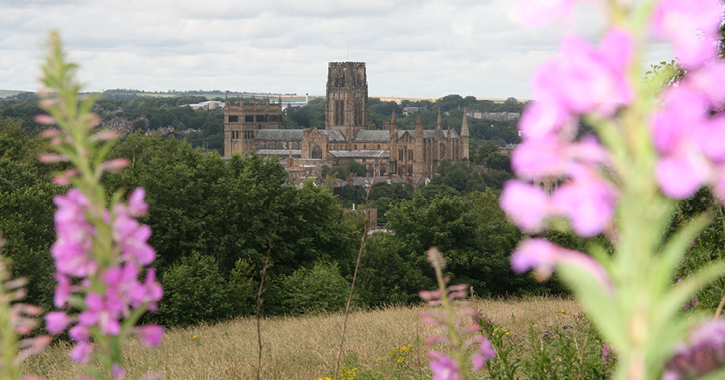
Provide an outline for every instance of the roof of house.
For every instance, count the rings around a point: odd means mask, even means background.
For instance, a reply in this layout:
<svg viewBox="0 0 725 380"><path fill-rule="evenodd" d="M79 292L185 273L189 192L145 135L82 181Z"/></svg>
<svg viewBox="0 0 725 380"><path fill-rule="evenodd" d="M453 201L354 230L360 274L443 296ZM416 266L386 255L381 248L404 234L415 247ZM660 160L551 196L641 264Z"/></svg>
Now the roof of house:
<svg viewBox="0 0 725 380"><path fill-rule="evenodd" d="M329 150L328 153L337 158L390 158L389 150Z"/></svg>
<svg viewBox="0 0 725 380"><path fill-rule="evenodd" d="M343 134L338 130L330 130L318 129L318 132L327 137L329 142L330 141L345 141L345 138Z"/></svg>
<svg viewBox="0 0 725 380"><path fill-rule="evenodd" d="M257 140L289 141L293 140L297 140L302 141L303 137L303 129L261 129L257 130L256 137Z"/></svg>
<svg viewBox="0 0 725 380"><path fill-rule="evenodd" d="M361 130L356 133L355 137L355 141L389 141L390 135L390 130Z"/></svg>
<svg viewBox="0 0 725 380"><path fill-rule="evenodd" d="M256 151L259 156L277 155L283 158L288 157L290 153L295 157L301 157L301 150L276 149L260 149Z"/></svg>
<svg viewBox="0 0 725 380"><path fill-rule="evenodd" d="M402 138L403 134L409 133L414 139L416 135L415 130L398 130L398 139ZM424 130L423 135L424 139L433 139L435 135L435 130ZM460 137L455 130L451 130L451 134L453 139L459 139ZM447 139L448 134L448 130L442 130L442 137Z"/></svg>

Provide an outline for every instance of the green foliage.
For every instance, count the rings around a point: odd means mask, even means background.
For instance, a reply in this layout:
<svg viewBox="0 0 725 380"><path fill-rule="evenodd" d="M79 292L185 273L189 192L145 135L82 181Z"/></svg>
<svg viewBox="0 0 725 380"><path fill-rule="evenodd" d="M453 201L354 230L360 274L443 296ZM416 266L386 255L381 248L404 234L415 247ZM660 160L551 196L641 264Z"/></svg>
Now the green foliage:
<svg viewBox="0 0 725 380"><path fill-rule="evenodd" d="M350 290L350 283L341 274L338 265L321 262L317 262L310 268L302 267L289 276L282 276L273 283L266 301L269 310L278 313L296 315L309 313L328 312L336 312L344 310Z"/></svg>
<svg viewBox="0 0 725 380"><path fill-rule="evenodd" d="M508 157L496 151L490 154L496 166L505 170L500 170L496 168L488 168L484 169L479 166L469 164L468 162L462 161L451 163L447 161L443 161L437 170L439 175L432 178L430 184L420 190L426 199L430 199L437 195L465 195L476 191L483 192L489 187L499 193L505 181L514 177L509 168Z"/></svg>
<svg viewBox="0 0 725 380"><path fill-rule="evenodd" d="M679 203L673 215L667 234L668 238L673 236L691 220L696 216L704 212L709 213L713 218L713 223L709 224L691 243L676 273L674 281L685 279L711 263L725 258L725 215L722 206L718 200L714 198L710 192L703 188L690 198ZM698 309L714 312L725 293L725 277L720 277L702 289L697 294L697 303L690 299L689 304L682 306L690 308L694 307Z"/></svg>
<svg viewBox="0 0 725 380"><path fill-rule="evenodd" d="M533 323L530 323L528 336L512 336L505 327L481 315L474 317L474 321L481 327L480 333L488 338L496 353L496 357L488 362L485 369L490 379L500 380L527 379L533 380L564 379L610 379L616 363L616 357L612 354L594 329L590 321L582 314L572 316L564 309L557 313L560 323L549 326L542 334L536 330Z"/></svg>
<svg viewBox="0 0 725 380"><path fill-rule="evenodd" d="M226 280L218 269L218 263L212 258L195 253L182 259L180 263L173 266L162 275L161 282L165 292L156 314L150 315L149 319L168 326L173 325L184 326L202 321L211 322L227 319L240 314L245 307L250 307L243 302L252 294L239 294L238 279L233 282Z"/></svg>
<svg viewBox="0 0 725 380"><path fill-rule="evenodd" d="M49 250L55 238L52 197L61 193L63 189L50 183L47 165L40 165L36 158L41 151L43 144L39 138L30 138L22 129L20 122L5 118L0 118L0 230L6 242L2 255L12 260L13 277L27 277L30 281L26 288L28 292L27 302L41 306L47 310L52 308L54 285L53 274L55 270Z"/></svg>
<svg viewBox="0 0 725 380"><path fill-rule="evenodd" d="M313 128L324 129L325 125L325 98L316 98L308 102L306 106L297 109L291 108L287 108L283 117L283 127L292 129L303 128Z"/></svg>
<svg viewBox="0 0 725 380"><path fill-rule="evenodd" d="M464 283L472 286L476 294L484 296L561 292L561 288L555 281L544 284L535 283L530 279L515 275L510 268L509 256L523 236L515 226L509 223L498 205L498 198L490 189L485 192L474 192L465 197L453 196L438 196L428 200L418 191L409 202L404 200L385 214L388 220L386 228L393 231L394 235L373 236L369 241L364 255L360 278L360 292L364 300L372 306L391 302L407 302L414 299L417 290L431 287L434 281L424 253L430 247L437 247L444 253L447 264L446 273L454 283Z"/></svg>

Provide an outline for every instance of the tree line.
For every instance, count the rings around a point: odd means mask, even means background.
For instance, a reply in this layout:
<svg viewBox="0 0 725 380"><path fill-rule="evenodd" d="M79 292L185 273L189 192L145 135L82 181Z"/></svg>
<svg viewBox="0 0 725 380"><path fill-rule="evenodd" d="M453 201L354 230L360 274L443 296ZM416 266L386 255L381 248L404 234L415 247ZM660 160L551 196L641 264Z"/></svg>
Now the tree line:
<svg viewBox="0 0 725 380"><path fill-rule="evenodd" d="M307 182L302 187L284 186L287 171L275 161L254 155L234 156L227 163L216 152L194 149L186 140L134 133L113 147L111 157L127 157L131 165L119 175L107 175L102 179L109 192L145 187L150 213L142 222L151 226L153 234L149 242L157 251L158 274L166 293L157 313L144 318L171 326L231 318L251 312L266 251L271 248L268 289L265 294L264 313L275 315L338 310L344 306L364 225L362 213L344 209L331 188ZM418 302L417 291L435 286L433 274L425 260L425 248L435 244L450 258L449 274L455 281L468 282L478 295L512 295L562 291L554 284L539 284L511 272L507 256L522 236L498 209L497 193L487 188L488 178L467 171L458 163L442 169L441 183L418 191L386 185L373 187L371 198L380 205L387 202L386 222L394 234L374 234L365 250L355 302L357 308L381 306L393 302ZM51 183L51 171L64 169L62 164L40 164L35 157L46 148L44 140L27 136L20 121L4 118L0 122L0 230L5 241L2 254L12 260L14 275L30 277L28 301L51 311L54 282L50 247L55 240L52 197L68 189ZM462 171L464 180L453 180L449 173ZM456 189L451 192L435 191L435 186Z"/></svg>
<svg viewBox="0 0 725 380"><path fill-rule="evenodd" d="M101 117L102 121L109 121L116 117L137 121L133 125L134 130L146 131L169 127L176 131L191 129L198 130L184 136L193 147L202 147L223 153L224 132L223 109L203 110L194 110L183 105L207 101L206 96L144 97L135 97L131 99L117 99L111 95L116 94L115 90L109 90L109 93L98 99L94 106L94 111ZM394 109L398 117L399 129L415 129L416 114L404 116L402 108L408 105L421 107L420 113L425 129L435 128L439 109L443 112L443 127L452 129L460 133L464 107L475 108L483 112L496 112L500 111L519 112L524 105L512 98L503 103L496 103L484 100L480 101L471 96L448 95L434 102L424 100L413 103L406 100L399 105L395 102L384 102L377 98L369 98L369 118L373 128L382 129L389 120ZM491 141L500 146L520 142L515 121L493 121L470 118L468 120L472 146L477 146L486 141ZM295 109L289 108L283 112L281 123L282 128L325 128L325 101L321 98L311 100L307 106ZM20 121L24 130L31 135L35 134L37 126L32 118L44 112L37 106L37 99L34 97L21 100L0 100L0 117L10 117ZM142 117L146 120L137 120Z"/></svg>

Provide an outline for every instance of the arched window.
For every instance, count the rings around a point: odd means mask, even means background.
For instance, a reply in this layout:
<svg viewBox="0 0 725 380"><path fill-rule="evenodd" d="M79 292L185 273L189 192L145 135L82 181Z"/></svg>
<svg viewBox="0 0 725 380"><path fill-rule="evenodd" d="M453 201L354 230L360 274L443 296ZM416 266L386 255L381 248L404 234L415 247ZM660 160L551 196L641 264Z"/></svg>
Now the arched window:
<svg viewBox="0 0 725 380"><path fill-rule="evenodd" d="M312 159L322 159L322 151L320 147L316 144L315 144L312 150Z"/></svg>

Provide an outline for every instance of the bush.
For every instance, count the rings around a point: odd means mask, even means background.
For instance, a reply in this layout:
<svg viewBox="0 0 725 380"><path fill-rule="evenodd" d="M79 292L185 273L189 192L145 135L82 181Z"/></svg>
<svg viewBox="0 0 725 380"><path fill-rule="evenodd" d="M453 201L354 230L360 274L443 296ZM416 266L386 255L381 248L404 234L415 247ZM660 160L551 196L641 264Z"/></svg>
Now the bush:
<svg viewBox="0 0 725 380"><path fill-rule="evenodd" d="M286 314L297 315L306 313L333 312L344 310L350 290L350 284L340 273L337 263L324 263L318 262L311 268L302 267L289 276L283 276L273 283L268 302L270 307L267 311L277 314Z"/></svg>
<svg viewBox="0 0 725 380"><path fill-rule="evenodd" d="M237 280L230 283L219 272L217 263L213 258L202 256L195 252L189 257L184 257L180 264L173 265L170 269L165 272L161 280L165 293L157 313L150 317L156 322L167 326L178 325L183 326L202 321L211 322L228 319L242 313L245 305L242 301L250 294L236 294L235 290L239 291L243 289L251 291L251 285L244 286Z"/></svg>

